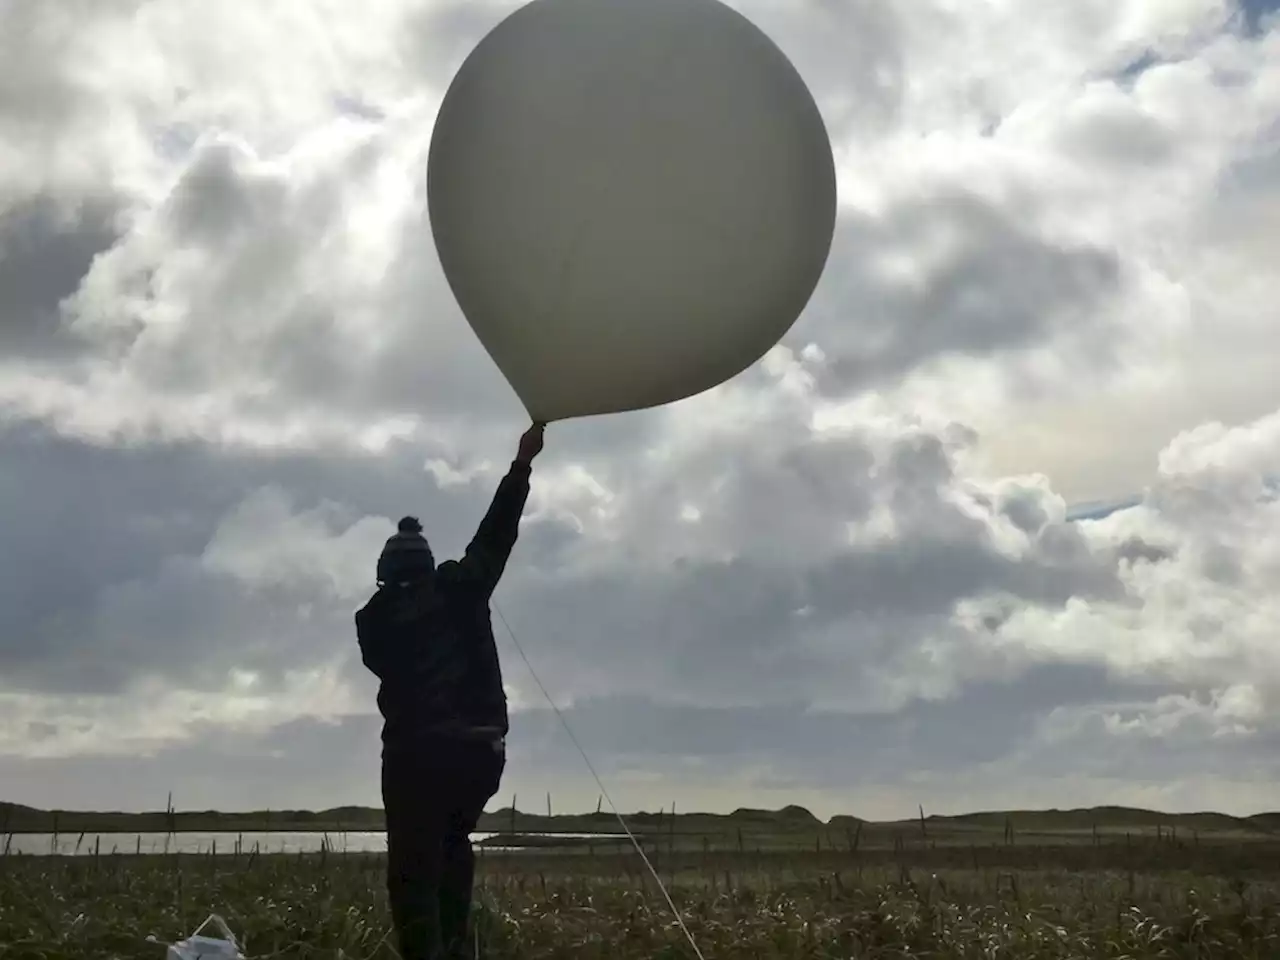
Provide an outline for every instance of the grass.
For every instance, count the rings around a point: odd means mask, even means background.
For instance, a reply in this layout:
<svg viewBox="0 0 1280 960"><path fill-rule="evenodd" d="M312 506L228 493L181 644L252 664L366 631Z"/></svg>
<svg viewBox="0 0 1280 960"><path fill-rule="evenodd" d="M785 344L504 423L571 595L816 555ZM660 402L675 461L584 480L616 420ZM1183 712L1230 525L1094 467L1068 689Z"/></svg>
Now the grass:
<svg viewBox="0 0 1280 960"><path fill-rule="evenodd" d="M1280 958L1280 870L1272 844L1127 843L948 847L921 844L880 850L659 851L658 866L707 960L779 960L783 958L1110 958L1114 960ZM391 958L381 858L377 854L186 856L0 857L0 960L163 957L163 944L187 934L211 912L219 912L244 937L250 957ZM482 855L479 867L477 936L484 956L500 960L629 960L694 957L658 890L634 856L562 851Z"/></svg>

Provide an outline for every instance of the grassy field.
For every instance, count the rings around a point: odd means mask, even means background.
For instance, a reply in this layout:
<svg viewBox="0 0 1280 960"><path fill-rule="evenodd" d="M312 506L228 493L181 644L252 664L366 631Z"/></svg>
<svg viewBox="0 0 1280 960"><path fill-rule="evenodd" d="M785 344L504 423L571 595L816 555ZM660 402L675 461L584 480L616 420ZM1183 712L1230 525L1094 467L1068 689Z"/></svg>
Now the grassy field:
<svg viewBox="0 0 1280 960"><path fill-rule="evenodd" d="M673 840L651 845L652 855L707 960L794 958L1095 958L1224 960L1280 957L1280 843L1249 840L1093 836L1013 841L995 828L985 836L897 839L889 844L859 843L856 850L815 839L807 851L796 837L700 844ZM165 943L179 938L216 910L243 936L250 957L391 958L381 859L375 855L224 855L193 856L0 857L0 958L159 958ZM566 850L481 855L477 936L484 957L634 960L694 957L648 873L635 855Z"/></svg>

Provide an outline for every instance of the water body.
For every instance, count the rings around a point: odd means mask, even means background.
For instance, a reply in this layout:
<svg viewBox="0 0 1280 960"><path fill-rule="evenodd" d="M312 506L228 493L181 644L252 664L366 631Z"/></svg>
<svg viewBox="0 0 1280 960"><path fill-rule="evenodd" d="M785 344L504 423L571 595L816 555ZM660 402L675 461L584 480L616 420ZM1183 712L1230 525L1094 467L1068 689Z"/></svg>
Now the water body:
<svg viewBox="0 0 1280 960"><path fill-rule="evenodd" d="M386 852L386 837L382 831L324 832L186 832L169 835L162 833L87 833L82 836L75 834L17 834L0 837L0 854L19 855L94 855L95 849L102 854L161 854L165 853L206 854L215 851L219 854L250 853L256 849L263 854L296 853L318 853L323 847L334 853L366 853ZM626 835L577 833L529 833L520 836L534 840L533 846L538 847L537 841L596 841L610 843L626 842ZM479 843L499 835L487 832L472 833L472 843ZM510 850L526 848L503 846L489 849Z"/></svg>

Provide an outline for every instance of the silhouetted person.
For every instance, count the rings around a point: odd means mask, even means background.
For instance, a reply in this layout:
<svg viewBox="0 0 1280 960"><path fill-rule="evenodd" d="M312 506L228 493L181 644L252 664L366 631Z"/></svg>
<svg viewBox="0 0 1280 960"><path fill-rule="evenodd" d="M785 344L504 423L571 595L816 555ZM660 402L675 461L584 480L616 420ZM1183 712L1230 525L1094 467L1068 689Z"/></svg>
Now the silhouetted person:
<svg viewBox="0 0 1280 960"><path fill-rule="evenodd" d="M508 711L488 605L513 548L528 494L532 461L543 448L543 424L534 424L520 439L517 454L462 560L436 564L420 524L413 516L402 519L377 563L377 592L354 617L363 662L381 682L377 703L383 716L382 788L388 845L387 883L393 920L404 960L433 960L464 956L474 877L474 856L470 839L485 805L498 790L504 769Z"/></svg>

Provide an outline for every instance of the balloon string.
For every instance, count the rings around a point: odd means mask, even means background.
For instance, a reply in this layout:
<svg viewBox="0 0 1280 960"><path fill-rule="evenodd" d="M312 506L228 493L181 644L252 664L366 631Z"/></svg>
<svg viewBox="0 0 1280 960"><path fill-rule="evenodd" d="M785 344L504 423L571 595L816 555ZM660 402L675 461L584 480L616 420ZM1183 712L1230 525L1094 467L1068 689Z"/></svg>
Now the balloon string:
<svg viewBox="0 0 1280 960"><path fill-rule="evenodd" d="M698 960L705 960L681 913L657 871L617 807L587 754L561 711L543 684L501 609L494 601L492 605L534 680L555 713L586 764L602 794L607 801L615 817L652 876L685 937Z"/></svg>

